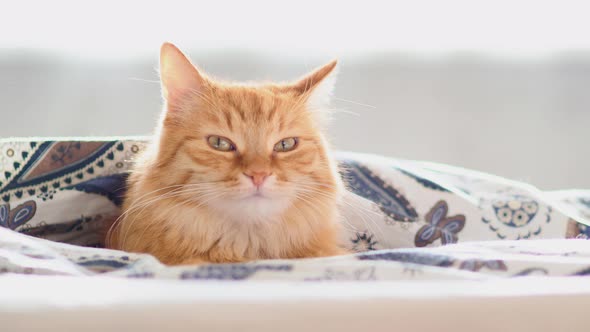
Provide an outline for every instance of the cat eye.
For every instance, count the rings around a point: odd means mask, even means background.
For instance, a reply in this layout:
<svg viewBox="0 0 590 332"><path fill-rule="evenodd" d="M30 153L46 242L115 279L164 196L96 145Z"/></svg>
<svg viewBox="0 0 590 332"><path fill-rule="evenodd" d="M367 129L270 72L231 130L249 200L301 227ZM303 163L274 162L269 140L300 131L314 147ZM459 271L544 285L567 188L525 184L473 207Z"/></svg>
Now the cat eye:
<svg viewBox="0 0 590 332"><path fill-rule="evenodd" d="M208 144L214 149L220 151L226 152L229 151L233 151L236 149L234 144L228 139L220 136L212 135L207 138L207 140Z"/></svg>
<svg viewBox="0 0 590 332"><path fill-rule="evenodd" d="M286 138L281 140L277 143L275 145L273 149L276 152L286 152L294 150L297 147L298 143L298 138L290 137L292 138Z"/></svg>

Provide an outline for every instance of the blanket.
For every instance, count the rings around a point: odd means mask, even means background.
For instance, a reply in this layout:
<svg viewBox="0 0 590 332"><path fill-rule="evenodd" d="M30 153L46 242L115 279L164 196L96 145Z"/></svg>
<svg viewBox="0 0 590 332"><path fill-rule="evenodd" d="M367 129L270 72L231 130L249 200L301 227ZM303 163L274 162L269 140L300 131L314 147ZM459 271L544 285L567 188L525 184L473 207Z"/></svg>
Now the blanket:
<svg viewBox="0 0 590 332"><path fill-rule="evenodd" d="M343 229L340 237L343 244L357 253L349 256L292 260L274 260L237 264L167 267L151 256L103 249L100 235L106 221L118 215L125 190L125 180L135 157L145 146L144 140L5 140L0 143L0 272L11 273L84 276L97 274L130 278L317 281L326 280L473 279L482 279L528 275L585 275L590 273L590 242L585 241L590 235L590 191L576 190L543 192L530 185L479 172L433 163L388 158L374 155L340 152L336 155L348 189L341 204Z"/></svg>

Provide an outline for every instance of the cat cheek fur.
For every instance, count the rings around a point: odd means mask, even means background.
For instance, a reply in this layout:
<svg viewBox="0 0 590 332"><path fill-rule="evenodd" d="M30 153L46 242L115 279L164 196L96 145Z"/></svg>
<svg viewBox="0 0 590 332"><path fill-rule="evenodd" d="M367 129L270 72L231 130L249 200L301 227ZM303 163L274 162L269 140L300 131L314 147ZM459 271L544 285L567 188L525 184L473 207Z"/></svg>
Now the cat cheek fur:
<svg viewBox="0 0 590 332"><path fill-rule="evenodd" d="M174 45L163 44L160 65L163 92L166 102L164 116L152 145L138 161L130 177L122 214L110 231L108 246L112 248L152 254L166 264L184 264L198 262L241 262L255 259L313 257L343 253L336 240L339 228L337 204L343 187L334 162L329 155L318 113L325 104L330 87L321 86L337 64L333 61L294 83L249 85L227 84L214 81L201 74ZM223 136L235 143L236 151L216 151L206 142L209 135ZM295 150L283 153L273 152L274 144L285 137L299 137L299 144ZM244 175L252 171L267 174L269 178L256 190L250 178Z"/></svg>

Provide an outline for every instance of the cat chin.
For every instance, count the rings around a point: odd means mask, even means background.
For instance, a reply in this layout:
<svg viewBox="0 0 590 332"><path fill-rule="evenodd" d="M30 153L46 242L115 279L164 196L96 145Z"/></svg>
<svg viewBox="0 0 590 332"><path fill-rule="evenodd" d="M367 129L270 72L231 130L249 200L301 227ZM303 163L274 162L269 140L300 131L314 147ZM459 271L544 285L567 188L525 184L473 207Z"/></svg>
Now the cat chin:
<svg viewBox="0 0 590 332"><path fill-rule="evenodd" d="M260 196L249 196L251 197L233 200L230 202L226 202L221 206L217 207L215 203L212 207L227 218L234 221L244 223L244 222L253 223L279 221L282 213L287 209L290 204L290 200L286 198L272 198Z"/></svg>

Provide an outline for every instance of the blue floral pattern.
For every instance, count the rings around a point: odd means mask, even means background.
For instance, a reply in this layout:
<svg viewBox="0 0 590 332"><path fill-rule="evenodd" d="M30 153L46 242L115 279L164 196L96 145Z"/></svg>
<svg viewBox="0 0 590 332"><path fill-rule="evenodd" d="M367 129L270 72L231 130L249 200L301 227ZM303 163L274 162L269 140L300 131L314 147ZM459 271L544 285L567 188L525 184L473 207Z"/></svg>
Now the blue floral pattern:
<svg viewBox="0 0 590 332"><path fill-rule="evenodd" d="M257 272L264 271L283 272L287 273L294 269L292 265L285 264L279 265L249 264L235 264L231 265L227 264L220 264L216 265L208 265L199 267L191 271L186 271L181 274L180 279L195 279L218 280L243 280L250 277Z"/></svg>
<svg viewBox="0 0 590 332"><path fill-rule="evenodd" d="M462 230L465 225L465 215L456 215L447 217L448 209L448 204L444 201L439 201L427 214L425 218L428 224L423 226L416 234L414 243L418 247L422 247L432 243L438 239L440 239L443 245L457 242L457 234Z"/></svg>
<svg viewBox="0 0 590 332"><path fill-rule="evenodd" d="M11 229L15 229L25 224L34 217L36 210L36 204L34 200L29 200L19 205L12 209L10 208L10 204L0 204L0 226L6 227Z"/></svg>
<svg viewBox="0 0 590 332"><path fill-rule="evenodd" d="M410 222L416 220L418 216L415 209L404 195L394 188L392 184L387 183L367 167L358 162L352 161L345 161L343 164L347 170L346 174L344 177L345 181L353 192L376 203L383 213L392 218L398 221Z"/></svg>
<svg viewBox="0 0 590 332"><path fill-rule="evenodd" d="M494 201L493 206L497 219L506 225L513 227L522 227L530 223L536 215L539 210L539 206L537 202L527 197L519 195L515 195L509 200L500 200Z"/></svg>

